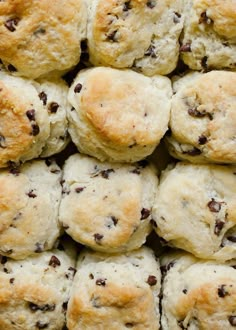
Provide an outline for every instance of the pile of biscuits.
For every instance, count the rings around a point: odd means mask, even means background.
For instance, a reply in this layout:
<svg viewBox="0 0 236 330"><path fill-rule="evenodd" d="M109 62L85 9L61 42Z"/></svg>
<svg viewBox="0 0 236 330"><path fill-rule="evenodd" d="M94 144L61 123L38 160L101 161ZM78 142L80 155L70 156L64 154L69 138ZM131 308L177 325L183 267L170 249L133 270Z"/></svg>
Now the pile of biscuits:
<svg viewBox="0 0 236 330"><path fill-rule="evenodd" d="M0 266L0 330L105 330L144 330L228 330L236 328L236 1L232 0L73 0L39 1L3 0L0 4Z"/></svg>

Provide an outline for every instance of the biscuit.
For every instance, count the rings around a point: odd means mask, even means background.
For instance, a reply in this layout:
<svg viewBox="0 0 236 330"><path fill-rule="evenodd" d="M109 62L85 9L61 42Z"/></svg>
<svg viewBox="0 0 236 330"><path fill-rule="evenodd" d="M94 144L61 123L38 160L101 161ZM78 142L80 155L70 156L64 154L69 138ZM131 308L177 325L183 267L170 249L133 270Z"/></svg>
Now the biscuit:
<svg viewBox="0 0 236 330"><path fill-rule="evenodd" d="M29 257L20 261L12 260L6 257L1 257L0 266L0 328L6 330L36 330L40 329L55 330L61 330L65 322L65 315L70 293L73 277L75 273L75 251L66 248L63 252L56 249L49 252L44 252L40 255Z"/></svg>
<svg viewBox="0 0 236 330"><path fill-rule="evenodd" d="M218 69L228 68L235 69L236 65L236 4L234 0L186 0L185 5L184 13L185 18L183 34L180 50L181 59L193 70L207 70L215 68Z"/></svg>
<svg viewBox="0 0 236 330"><path fill-rule="evenodd" d="M174 90L175 94L172 100L170 124L171 131L166 139L170 152L174 157L200 163L206 162L221 163L236 163L236 114L235 110L236 104L236 72L222 71L213 71L203 74L196 72L192 72L174 82Z"/></svg>
<svg viewBox="0 0 236 330"><path fill-rule="evenodd" d="M140 330L144 329L159 330L159 307L160 275L159 262L155 260L154 254L150 249L142 247L140 250L122 255L111 256L103 254L86 251L81 254L78 265L71 292L71 296L68 304L67 319L67 326L69 330L83 329L100 330L104 329L115 330L125 330L129 328Z"/></svg>
<svg viewBox="0 0 236 330"><path fill-rule="evenodd" d="M189 254L176 252L162 257L161 262L161 268L164 276L162 290L163 295L162 304L162 313L161 324L163 330L193 329L212 330L235 329L236 321L236 259L221 264L213 261L207 261L198 259Z"/></svg>
<svg viewBox="0 0 236 330"><path fill-rule="evenodd" d="M13 166L8 169L0 169L0 176L0 254L16 259L23 259L29 255L42 252L42 251L51 249L56 240L59 236L61 231L58 221L58 214L59 204L61 197L61 187L60 183L61 177L61 173L60 169L55 163L48 161L32 161L26 163L20 167Z"/></svg>
<svg viewBox="0 0 236 330"><path fill-rule="evenodd" d="M67 232L74 240L92 248L92 249L109 253L114 253L136 249L145 243L146 237L150 232L152 227L150 223L152 215L152 208L157 190L158 180L155 168L143 161L136 164L102 163L95 159L84 155L74 154L66 162L63 171L63 194L59 212L59 220Z"/></svg>
<svg viewBox="0 0 236 330"><path fill-rule="evenodd" d="M47 110L49 116L50 126L50 135L47 140L42 152L40 155L42 157L48 157L57 153L58 153L64 149L70 141L68 131L67 111L71 108L67 100L68 88L65 82L61 79L46 78L48 80L44 79L38 80L38 83L34 85L38 91L38 94L44 106Z"/></svg>
<svg viewBox="0 0 236 330"><path fill-rule="evenodd" d="M182 1L178 0L166 0L162 1L150 0L128 0L111 1L105 0L91 0L88 6L88 27L87 31L89 58L91 63L97 66L103 65L118 68L127 68L132 67L146 75L151 76L157 74L165 75L174 70L177 64L179 52L179 44L178 40L183 26Z"/></svg>
<svg viewBox="0 0 236 330"><path fill-rule="evenodd" d="M51 72L57 71L62 73L77 64L80 58L80 43L86 36L86 26L87 12L85 4L83 0L66 0L49 1L45 0L37 1L21 1L9 0L0 3L0 57L7 69L11 72L34 79Z"/></svg>
<svg viewBox="0 0 236 330"><path fill-rule="evenodd" d="M228 260L236 257L236 201L235 197L236 193L236 166L206 165L200 165L178 162L174 168L169 167L162 173L153 209L154 228L157 233L172 246L177 247L192 253L198 257L205 259L209 258L221 260Z"/></svg>
<svg viewBox="0 0 236 330"><path fill-rule="evenodd" d="M131 70L121 70L104 67L98 67L81 71L77 76L69 91L69 101L72 107L68 113L69 127L69 132L73 141L81 152L95 157L102 161L133 162L140 160L151 154L160 141L167 129L169 120L170 110L170 103L172 92L170 81L167 77L157 76L150 78L142 75Z"/></svg>

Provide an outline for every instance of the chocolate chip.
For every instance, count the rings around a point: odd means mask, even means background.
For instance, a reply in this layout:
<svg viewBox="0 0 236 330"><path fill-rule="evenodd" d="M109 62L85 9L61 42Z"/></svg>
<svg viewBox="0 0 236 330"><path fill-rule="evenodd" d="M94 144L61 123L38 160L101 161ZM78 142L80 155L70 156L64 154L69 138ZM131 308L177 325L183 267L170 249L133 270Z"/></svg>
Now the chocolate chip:
<svg viewBox="0 0 236 330"><path fill-rule="evenodd" d="M47 103L47 94L43 91L38 94L39 98L43 103L43 105L46 105Z"/></svg>
<svg viewBox="0 0 236 330"><path fill-rule="evenodd" d="M50 312L55 310L56 306L55 304L48 304L38 305L34 303L30 302L29 305L30 310L34 312L39 310L43 312L48 312L48 311Z"/></svg>
<svg viewBox="0 0 236 330"><path fill-rule="evenodd" d="M35 245L36 247L34 251L35 253L39 253L43 252L44 248L43 244L37 242Z"/></svg>
<svg viewBox="0 0 236 330"><path fill-rule="evenodd" d="M74 92L76 93L80 93L80 92L82 88L82 84L80 83L78 83L74 88Z"/></svg>
<svg viewBox="0 0 236 330"><path fill-rule="evenodd" d="M124 13L125 12L131 9L132 8L131 5L131 1L126 1L125 3L124 1L123 8Z"/></svg>
<svg viewBox="0 0 236 330"><path fill-rule="evenodd" d="M92 236L94 236L95 241L97 244L101 244L101 241L104 236L102 234L96 233Z"/></svg>
<svg viewBox="0 0 236 330"><path fill-rule="evenodd" d="M29 193L26 194L31 198L36 198L37 196L34 192L33 194L33 190L30 190Z"/></svg>
<svg viewBox="0 0 236 330"><path fill-rule="evenodd" d="M222 298L223 298L228 295L230 294L225 290L225 286L227 285L222 284L224 285L219 286L217 292L218 292L218 296Z"/></svg>
<svg viewBox="0 0 236 330"><path fill-rule="evenodd" d="M143 208L142 207L141 214L141 220L143 220L149 217L150 213L151 213L149 209Z"/></svg>
<svg viewBox="0 0 236 330"><path fill-rule="evenodd" d="M100 173L101 176L106 179L109 179L109 175L110 173L114 173L115 172L114 169L108 169L106 170L102 170Z"/></svg>
<svg viewBox="0 0 236 330"><path fill-rule="evenodd" d="M4 266L3 271L8 274L11 272L6 268Z"/></svg>
<svg viewBox="0 0 236 330"><path fill-rule="evenodd" d="M210 202L209 201L207 205L211 212L218 213L221 209L221 204L220 202L216 202L214 199L213 197Z"/></svg>
<svg viewBox="0 0 236 330"><path fill-rule="evenodd" d="M187 289L183 289L182 292L185 294L187 294Z"/></svg>
<svg viewBox="0 0 236 330"><path fill-rule="evenodd" d="M207 137L203 135L201 135L200 137L199 135L198 142L200 145L203 145L207 143Z"/></svg>
<svg viewBox="0 0 236 330"><path fill-rule="evenodd" d="M48 107L48 110L52 113L56 113L59 107L59 104L55 102L51 102Z"/></svg>
<svg viewBox="0 0 236 330"><path fill-rule="evenodd" d="M62 265L61 264L60 260L54 255L53 255L50 260L49 262L49 266L51 266L55 268L58 266Z"/></svg>
<svg viewBox="0 0 236 330"><path fill-rule="evenodd" d="M219 236L221 231L225 224L225 222L218 219L217 219L215 224L214 233L215 235Z"/></svg>
<svg viewBox="0 0 236 330"><path fill-rule="evenodd" d="M96 285L101 286L105 286L106 284L106 279L102 278L100 278L96 280Z"/></svg>
<svg viewBox="0 0 236 330"><path fill-rule="evenodd" d="M40 130L39 126L37 124L33 124L31 125L32 129L31 135L35 136L39 134Z"/></svg>
<svg viewBox="0 0 236 330"><path fill-rule="evenodd" d="M155 46L151 44L148 48L144 54L146 56L150 56L152 58L156 58L157 56L155 52Z"/></svg>
<svg viewBox="0 0 236 330"><path fill-rule="evenodd" d="M5 264L8 260L9 259L5 256L1 256L1 264Z"/></svg>
<svg viewBox="0 0 236 330"><path fill-rule="evenodd" d="M214 22L213 21L213 20L207 16L206 12L202 12L199 19L199 24L204 23L208 24L209 25Z"/></svg>
<svg viewBox="0 0 236 330"><path fill-rule="evenodd" d="M35 110L33 109L26 111L26 115L29 120L31 121L35 121Z"/></svg>
<svg viewBox="0 0 236 330"><path fill-rule="evenodd" d="M9 282L12 284L14 283L15 279L16 278L10 278Z"/></svg>
<svg viewBox="0 0 236 330"><path fill-rule="evenodd" d="M229 316L228 319L229 323L233 326L236 326L236 315L231 315L233 316Z"/></svg>
<svg viewBox="0 0 236 330"><path fill-rule="evenodd" d="M192 156L197 156L201 154L201 150L195 147L193 149L185 151L183 151L183 154L186 154Z"/></svg>
<svg viewBox="0 0 236 330"><path fill-rule="evenodd" d="M39 321L34 325L39 329L46 329L49 325L49 323L44 323L40 321Z"/></svg>
<svg viewBox="0 0 236 330"><path fill-rule="evenodd" d="M75 188L76 193L80 193L86 188L84 187L79 187Z"/></svg>
<svg viewBox="0 0 236 330"><path fill-rule="evenodd" d="M110 217L113 222L114 225L116 226L118 222L118 218L114 217L116 216L112 216Z"/></svg>
<svg viewBox="0 0 236 330"><path fill-rule="evenodd" d="M15 17L16 18L11 18L7 20L4 24L4 25L9 31L14 32L16 30L16 26L17 26L19 22L19 18Z"/></svg>
<svg viewBox="0 0 236 330"><path fill-rule="evenodd" d="M0 135L0 148L4 148L2 149L6 148L6 141L4 136L2 135Z"/></svg>
<svg viewBox="0 0 236 330"><path fill-rule="evenodd" d="M179 50L181 52L191 52L191 43L189 43L191 42L187 43L181 46Z"/></svg>
<svg viewBox="0 0 236 330"><path fill-rule="evenodd" d="M17 176L20 174L20 166L19 162L18 164L14 162L10 161L7 163L9 168L9 172L14 175Z"/></svg>
<svg viewBox="0 0 236 330"><path fill-rule="evenodd" d="M147 283L151 286L153 286L157 284L157 281L156 276L152 275L149 275L148 280L147 278Z"/></svg>
<svg viewBox="0 0 236 330"><path fill-rule="evenodd" d="M68 300L67 302L63 302L62 307L63 312L66 312L68 307Z"/></svg>
<svg viewBox="0 0 236 330"><path fill-rule="evenodd" d="M94 275L91 273L90 272L89 277L90 279L94 279Z"/></svg>
<svg viewBox="0 0 236 330"><path fill-rule="evenodd" d="M106 35L108 40L115 42L117 42L117 34L118 30L115 30Z"/></svg>
<svg viewBox="0 0 236 330"><path fill-rule="evenodd" d="M8 70L11 72L15 72L18 70L11 64L8 65Z"/></svg>
<svg viewBox="0 0 236 330"><path fill-rule="evenodd" d="M228 235L227 240L232 242L235 243L236 243L236 236L229 236Z"/></svg>
<svg viewBox="0 0 236 330"><path fill-rule="evenodd" d="M75 111L75 108L73 107L72 106L71 111Z"/></svg>
<svg viewBox="0 0 236 330"><path fill-rule="evenodd" d="M148 8L153 9L156 5L156 1L152 0L148 0L146 4Z"/></svg>

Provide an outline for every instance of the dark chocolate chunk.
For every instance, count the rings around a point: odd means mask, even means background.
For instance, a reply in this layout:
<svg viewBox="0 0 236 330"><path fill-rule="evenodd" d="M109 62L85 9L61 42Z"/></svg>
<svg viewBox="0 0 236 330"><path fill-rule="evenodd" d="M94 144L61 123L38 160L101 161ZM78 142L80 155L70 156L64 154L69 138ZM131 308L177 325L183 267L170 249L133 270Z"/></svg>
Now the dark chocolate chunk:
<svg viewBox="0 0 236 330"><path fill-rule="evenodd" d="M8 70L11 72L15 72L18 70L11 64L8 65Z"/></svg>
<svg viewBox="0 0 236 330"><path fill-rule="evenodd" d="M191 52L191 43L189 42L183 45L182 44L179 50L181 52Z"/></svg>
<svg viewBox="0 0 236 330"><path fill-rule="evenodd" d="M49 262L49 266L51 266L55 268L58 266L62 265L61 264L60 260L54 255L53 255L50 260Z"/></svg>
<svg viewBox="0 0 236 330"><path fill-rule="evenodd" d="M38 94L39 98L43 103L43 105L46 105L47 103L47 94L43 91Z"/></svg>
<svg viewBox="0 0 236 330"><path fill-rule="evenodd" d="M16 278L10 278L9 282L12 284L14 283L15 279Z"/></svg>
<svg viewBox="0 0 236 330"><path fill-rule="evenodd" d="M35 121L35 110L33 109L26 111L26 115L30 121Z"/></svg>
<svg viewBox="0 0 236 330"><path fill-rule="evenodd" d="M147 278L147 283L151 286L153 286L157 284L157 280L156 276L152 275L149 275L148 280Z"/></svg>
<svg viewBox="0 0 236 330"><path fill-rule="evenodd" d="M228 235L227 240L232 242L235 243L236 243L236 236L229 236Z"/></svg>
<svg viewBox="0 0 236 330"><path fill-rule="evenodd" d="M97 244L101 244L101 241L104 236L102 234L96 233L92 236L94 236L95 241Z"/></svg>
<svg viewBox="0 0 236 330"><path fill-rule="evenodd" d="M30 190L29 193L26 194L31 198L35 198L38 196L32 191L34 190Z"/></svg>
<svg viewBox="0 0 236 330"><path fill-rule="evenodd" d="M94 279L94 275L91 273L90 272L89 277L90 279Z"/></svg>
<svg viewBox="0 0 236 330"><path fill-rule="evenodd" d="M195 147L192 147L194 148L186 151L183 151L183 154L186 154L192 156L197 156L201 154L201 150Z"/></svg>
<svg viewBox="0 0 236 330"><path fill-rule="evenodd" d="M218 219L217 219L215 224L214 233L215 235L219 236L221 231L225 224L225 222Z"/></svg>
<svg viewBox="0 0 236 330"><path fill-rule="evenodd" d="M131 1L130 0L125 2L124 1L123 8L124 13L125 12L131 9L132 8L131 5Z"/></svg>
<svg viewBox="0 0 236 330"><path fill-rule="evenodd" d="M16 26L17 26L19 22L19 18L15 17L16 18L11 18L7 20L4 24L4 25L9 31L14 32L16 30Z"/></svg>
<svg viewBox="0 0 236 330"><path fill-rule="evenodd" d="M150 213L151 213L149 209L143 208L142 207L141 214L141 220L147 219L149 217Z"/></svg>
<svg viewBox="0 0 236 330"><path fill-rule="evenodd" d="M106 284L106 279L104 278L100 278L96 280L96 285L101 286L105 286Z"/></svg>
<svg viewBox="0 0 236 330"><path fill-rule="evenodd" d="M0 135L0 148L4 148L2 149L6 148L6 141L4 136L2 135Z"/></svg>
<svg viewBox="0 0 236 330"><path fill-rule="evenodd" d="M218 213L221 209L221 204L220 202L216 202L214 199L213 197L210 202L209 201L207 205L211 212Z"/></svg>
<svg viewBox="0 0 236 330"><path fill-rule="evenodd" d="M82 84L80 83L78 83L74 88L74 92L76 93L80 93L80 92L82 88Z"/></svg>
<svg viewBox="0 0 236 330"><path fill-rule="evenodd" d="M39 126L37 124L33 124L31 125L32 129L31 135L35 136L39 134L40 130Z"/></svg>
<svg viewBox="0 0 236 330"><path fill-rule="evenodd" d="M34 312L39 310L43 312L50 312L55 310L56 306L55 304L48 304L38 305L34 303L30 302L29 305L30 310Z"/></svg>
<svg viewBox="0 0 236 330"><path fill-rule="evenodd" d="M115 30L106 35L108 40L112 41L113 42L117 42L117 34L118 30Z"/></svg>
<svg viewBox="0 0 236 330"><path fill-rule="evenodd" d="M231 325L236 327L236 315L231 315L233 316L229 316L228 319L228 320Z"/></svg>
<svg viewBox="0 0 236 330"><path fill-rule="evenodd" d="M100 173L101 176L106 179L109 179L109 175L110 173L114 173L115 172L114 169L108 169L106 170L102 170Z"/></svg>
<svg viewBox="0 0 236 330"><path fill-rule="evenodd" d="M8 260L9 259L5 256L1 256L1 264L5 264Z"/></svg>
<svg viewBox="0 0 236 330"><path fill-rule="evenodd" d="M217 292L218 292L218 296L221 298L223 298L228 295L230 294L225 290L225 286L227 285L222 284L224 285L219 286Z"/></svg>
<svg viewBox="0 0 236 330"><path fill-rule="evenodd" d="M36 247L34 251L35 253L39 253L43 252L44 248L43 244L37 242L35 245Z"/></svg>
<svg viewBox="0 0 236 330"><path fill-rule="evenodd" d="M65 313L67 311L68 305L68 300L67 302L63 302L62 307L62 311Z"/></svg>
<svg viewBox="0 0 236 330"><path fill-rule="evenodd" d="M116 226L118 222L118 218L114 217L116 216L112 216L110 217L114 225L115 226Z"/></svg>
<svg viewBox="0 0 236 330"><path fill-rule="evenodd" d="M207 137L203 135L201 135L200 137L199 135L198 142L200 145L203 145L207 143Z"/></svg>
<svg viewBox="0 0 236 330"><path fill-rule="evenodd" d="M213 20L207 16L206 12L202 12L199 19L199 24L204 23L210 25L212 22L213 24Z"/></svg>
<svg viewBox="0 0 236 330"><path fill-rule="evenodd" d="M187 294L187 289L183 289L182 292L185 294Z"/></svg>
<svg viewBox="0 0 236 330"><path fill-rule="evenodd" d="M52 113L56 113L59 107L59 104L55 102L51 102L48 107L48 110Z"/></svg>
<svg viewBox="0 0 236 330"><path fill-rule="evenodd" d="M152 0L148 0L146 4L148 8L153 9L156 5L156 1Z"/></svg>
<svg viewBox="0 0 236 330"><path fill-rule="evenodd" d="M37 327L35 328L42 329L46 329L49 325L49 323L44 323L40 321L37 321L35 325Z"/></svg>
<svg viewBox="0 0 236 330"><path fill-rule="evenodd" d="M150 56L152 58L156 58L157 56L155 52L155 46L151 44L148 48L144 54L146 56Z"/></svg>
<svg viewBox="0 0 236 330"><path fill-rule="evenodd" d="M86 188L84 187L79 187L75 188L76 193L80 193Z"/></svg>

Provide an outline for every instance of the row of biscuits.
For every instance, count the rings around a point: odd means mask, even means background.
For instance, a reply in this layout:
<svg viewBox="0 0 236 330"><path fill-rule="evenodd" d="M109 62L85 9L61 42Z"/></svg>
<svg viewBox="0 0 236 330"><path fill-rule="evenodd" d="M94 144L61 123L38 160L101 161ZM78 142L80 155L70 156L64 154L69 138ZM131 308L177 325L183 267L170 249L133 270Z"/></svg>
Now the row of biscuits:
<svg viewBox="0 0 236 330"><path fill-rule="evenodd" d="M22 259L32 254L40 253L53 247L63 230L76 241L95 250L112 254L124 252L136 249L142 246L152 229L170 245L191 252L196 256L205 259L228 260L235 257L236 249L236 227L235 198L236 190L235 179L236 167L219 165L201 165L182 162L169 166L162 174L158 183L157 169L146 161L130 164L102 162L86 155L74 154L68 158L62 172L55 162L39 160L30 161L19 167L5 169L0 171L0 180L1 190L0 194L1 220L0 254L16 259Z"/></svg>
<svg viewBox="0 0 236 330"><path fill-rule="evenodd" d="M167 75L176 68L180 52L182 60L193 70L230 68L235 69L236 58L235 6L234 0L223 1L219 0L164 0L160 1L152 0L121 0L117 1L97 0L86 1L80 0L59 0L51 2L45 0L29 2L0 1L0 57L6 68L12 73L34 79L51 73L61 75L76 65L82 58L90 65L101 66L108 66L116 68L131 68L144 74L150 76L157 74Z"/></svg>
<svg viewBox="0 0 236 330"><path fill-rule="evenodd" d="M48 157L61 151L67 144L69 140L69 134L79 151L104 161L132 163L143 159L152 153L166 133L165 140L170 153L177 158L199 163L224 163L232 164L236 162L235 115L235 91L236 73L227 71L212 71L207 73L189 72L183 76L174 76L173 81L173 93L170 79L162 76L146 77L129 69L121 70L106 67L87 68L79 72L69 90L67 86L63 81L58 79L34 81L12 76L3 71L0 72L0 94L1 98L0 109L0 167L5 167L11 162L17 163L39 157Z"/></svg>
<svg viewBox="0 0 236 330"><path fill-rule="evenodd" d="M142 247L137 250L121 254L111 255L86 249L81 252L77 261L77 249L74 243L64 239L57 247L50 251L18 261L5 257L1 257L0 264L0 323L1 329L10 330L36 330L40 329L57 330L63 330L66 323L68 330L88 329L95 330L108 328L112 330L120 329L125 330L131 328L135 329L166 330L193 329L213 330L234 329L236 325L235 300L236 289L235 264L235 259L221 264L215 261L198 259L188 253L177 251L166 253L158 259L150 248Z"/></svg>

